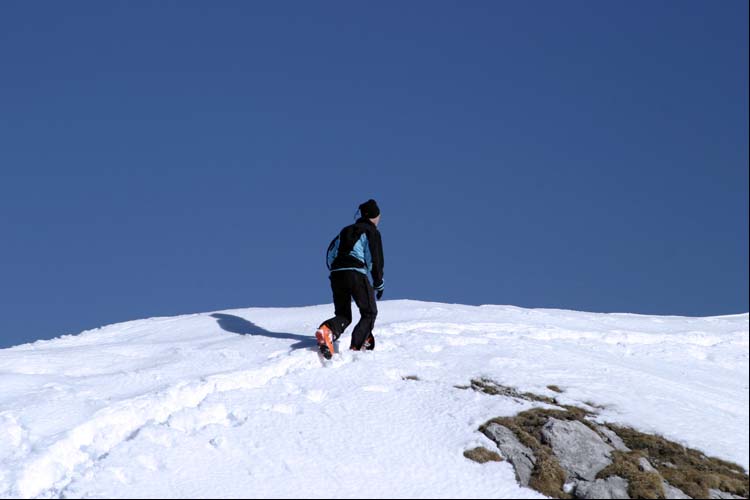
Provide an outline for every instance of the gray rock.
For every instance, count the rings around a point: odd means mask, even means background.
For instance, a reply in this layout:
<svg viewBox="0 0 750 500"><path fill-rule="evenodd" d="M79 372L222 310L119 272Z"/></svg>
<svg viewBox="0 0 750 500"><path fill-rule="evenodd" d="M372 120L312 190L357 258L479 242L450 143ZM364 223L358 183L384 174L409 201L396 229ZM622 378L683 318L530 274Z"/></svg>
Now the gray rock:
<svg viewBox="0 0 750 500"><path fill-rule="evenodd" d="M686 494L681 490L671 485L666 481L662 482L665 494L665 499L689 499L693 498Z"/></svg>
<svg viewBox="0 0 750 500"><path fill-rule="evenodd" d="M581 481L577 485L575 491L575 497L582 499L629 499L628 490L628 481L618 476L611 476L605 479L600 479L590 482Z"/></svg>
<svg viewBox="0 0 750 500"><path fill-rule="evenodd" d="M741 499L744 497L734 495L717 489L709 489L709 499Z"/></svg>
<svg viewBox="0 0 750 500"><path fill-rule="evenodd" d="M597 425L597 430L602 436L605 442L612 446L614 448L619 451L630 452L630 448L627 447L622 439L613 431L607 427L603 425Z"/></svg>
<svg viewBox="0 0 750 500"><path fill-rule="evenodd" d="M513 464L516 474L517 479L522 486L528 486L530 478L536 459L532 450L521 443L516 436L514 432L508 428L492 422L485 430L485 434L496 443L503 457Z"/></svg>
<svg viewBox="0 0 750 500"><path fill-rule="evenodd" d="M639 469L644 472L657 474L662 481L662 485L664 490L666 499L689 499L691 498L678 488L674 487L661 477L661 475L657 469L652 466L648 459L642 456L639 460Z"/></svg>
<svg viewBox="0 0 750 500"><path fill-rule="evenodd" d="M569 478L577 478L592 482L596 477L597 473L611 464L611 453L614 449L604 442L598 434L582 423L577 421L566 421L550 418L541 430L543 439L552 449L561 466L566 472Z"/></svg>
<svg viewBox="0 0 750 500"><path fill-rule="evenodd" d="M641 471L646 472L654 473L658 474L658 472L650 463L645 457L641 457L639 460L639 467Z"/></svg>

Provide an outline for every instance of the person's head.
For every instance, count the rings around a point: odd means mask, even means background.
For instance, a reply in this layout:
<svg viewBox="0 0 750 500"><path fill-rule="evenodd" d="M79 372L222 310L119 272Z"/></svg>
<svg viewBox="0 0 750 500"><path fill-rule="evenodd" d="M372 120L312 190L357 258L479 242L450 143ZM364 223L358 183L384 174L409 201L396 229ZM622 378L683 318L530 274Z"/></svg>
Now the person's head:
<svg viewBox="0 0 750 500"><path fill-rule="evenodd" d="M376 225L378 225L380 220L380 210L375 200L371 199L364 203L359 206L359 210L362 216L368 219Z"/></svg>

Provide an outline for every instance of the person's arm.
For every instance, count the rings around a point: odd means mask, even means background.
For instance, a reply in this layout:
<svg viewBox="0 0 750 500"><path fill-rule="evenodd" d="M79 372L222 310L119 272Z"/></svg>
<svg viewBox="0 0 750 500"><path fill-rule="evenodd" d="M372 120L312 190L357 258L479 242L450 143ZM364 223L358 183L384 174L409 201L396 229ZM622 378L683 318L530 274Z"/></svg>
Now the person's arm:
<svg viewBox="0 0 750 500"><path fill-rule="evenodd" d="M326 256L326 261L328 269L331 270L333 263L336 258L338 254L338 250L340 241L340 235L334 238L329 245Z"/></svg>
<svg viewBox="0 0 750 500"><path fill-rule="evenodd" d="M381 234L376 229L368 239L370 252L372 260L372 267L371 272L373 280L373 285L375 289L381 293L384 288L383 274L384 262Z"/></svg>

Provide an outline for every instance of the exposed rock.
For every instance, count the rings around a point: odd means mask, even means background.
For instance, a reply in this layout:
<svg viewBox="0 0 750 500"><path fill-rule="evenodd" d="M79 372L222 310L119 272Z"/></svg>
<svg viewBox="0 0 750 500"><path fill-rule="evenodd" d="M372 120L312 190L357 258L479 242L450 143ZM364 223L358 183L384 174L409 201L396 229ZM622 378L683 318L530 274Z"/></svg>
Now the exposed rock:
<svg viewBox="0 0 750 500"><path fill-rule="evenodd" d="M658 435L645 433L629 427L593 422L591 411L573 406L561 406L557 408L535 408L524 411L513 417L498 417L486 423L479 429L497 444L501 454L514 465L516 475L520 483L552 498L658 498L681 499L700 498L725 499L748 498L748 476L743 467L689 448ZM500 386L485 384L488 390L500 390Z"/></svg>
<svg viewBox="0 0 750 500"><path fill-rule="evenodd" d="M602 435L604 441L610 445L618 451L628 452L632 451L625 444L623 440L613 431L607 427L603 425L598 425L596 428L598 432Z"/></svg>
<svg viewBox="0 0 750 500"><path fill-rule="evenodd" d="M639 466L640 470L645 472L658 474L658 472L650 463L645 457L641 457L639 460Z"/></svg>
<svg viewBox="0 0 750 500"><path fill-rule="evenodd" d="M584 424L578 421L566 421L550 418L542 428L542 437L545 443L551 447L561 466L567 473L569 477L593 481L596 477L597 473L606 467L612 462L611 458L612 447L605 443L599 435Z"/></svg>
<svg viewBox="0 0 750 500"><path fill-rule="evenodd" d="M502 396L529 401L543 402L549 404L556 404L555 399L528 392L522 393L512 387L499 384L491 379L483 378L471 380L470 388L476 391L495 396Z"/></svg>
<svg viewBox="0 0 750 500"><path fill-rule="evenodd" d="M618 476L611 476L605 479L600 479L590 482L582 481L577 484L575 491L575 497L582 499L629 499L628 490L628 481Z"/></svg>
<svg viewBox="0 0 750 500"><path fill-rule="evenodd" d="M709 489L709 499L742 499L743 497L735 495L716 489Z"/></svg>
<svg viewBox="0 0 750 500"><path fill-rule="evenodd" d="M662 484L664 489L665 495L665 499L679 499L677 500L685 499L689 499L693 498L686 494L681 490L669 484L666 480Z"/></svg>
<svg viewBox="0 0 750 500"><path fill-rule="evenodd" d="M520 442L513 431L496 423L492 423L486 427L485 434L496 443L502 455L514 466L517 479L522 486L528 486L529 481L536 461L533 451Z"/></svg>

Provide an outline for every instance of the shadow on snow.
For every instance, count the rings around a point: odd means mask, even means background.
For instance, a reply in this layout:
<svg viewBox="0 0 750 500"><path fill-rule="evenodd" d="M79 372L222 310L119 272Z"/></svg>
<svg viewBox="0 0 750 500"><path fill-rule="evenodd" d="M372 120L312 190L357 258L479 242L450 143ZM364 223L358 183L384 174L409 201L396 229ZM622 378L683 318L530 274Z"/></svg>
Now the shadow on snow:
<svg viewBox="0 0 750 500"><path fill-rule="evenodd" d="M272 332L262 328L252 322L240 317L234 315L219 313L215 313L210 316L215 318L222 329L229 332L241 335L263 336L275 339L284 339L298 341L290 346L291 349L298 349L315 348L317 345L314 337L290 333Z"/></svg>

